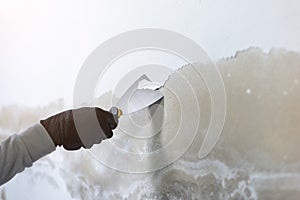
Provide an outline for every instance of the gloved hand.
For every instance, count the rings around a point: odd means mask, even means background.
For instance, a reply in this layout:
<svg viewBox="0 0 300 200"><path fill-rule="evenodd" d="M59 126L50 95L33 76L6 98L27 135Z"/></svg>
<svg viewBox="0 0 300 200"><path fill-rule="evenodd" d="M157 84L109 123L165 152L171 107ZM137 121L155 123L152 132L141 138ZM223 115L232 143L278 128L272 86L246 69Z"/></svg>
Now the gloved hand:
<svg viewBox="0 0 300 200"><path fill-rule="evenodd" d="M96 107L84 107L79 109L69 110L65 111L40 121L47 131L56 146L62 146L68 150L76 150L82 147L87 148L91 148L95 144L99 144L103 139L111 138L113 134L112 130L116 128L118 121L114 121L116 120L111 113Z"/></svg>

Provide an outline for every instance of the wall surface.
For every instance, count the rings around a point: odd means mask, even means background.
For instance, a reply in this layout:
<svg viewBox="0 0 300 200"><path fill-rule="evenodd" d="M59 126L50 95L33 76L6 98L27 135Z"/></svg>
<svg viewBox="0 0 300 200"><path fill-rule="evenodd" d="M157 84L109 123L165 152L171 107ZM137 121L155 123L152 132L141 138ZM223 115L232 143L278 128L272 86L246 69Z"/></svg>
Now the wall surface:
<svg viewBox="0 0 300 200"><path fill-rule="evenodd" d="M26 199L53 199L52 195L65 199L229 199L298 199L300 192L300 166L298 142L300 141L300 105L300 53L275 48L266 54L257 48L251 48L237 53L234 57L219 60L216 64L222 76L227 97L225 126L215 147L205 159L199 159L198 153L210 123L212 105L209 93L204 80L192 65L187 65L172 74L161 89L164 99L147 110L123 118L112 139L94 147L91 151L67 152L60 149L39 161L31 168L27 169L1 188L2 199L18 199L22 197ZM14 127L23 128L40 117L61 109L60 103L48 107L26 110L18 114L17 122L10 119L14 108L3 107L0 114L1 126L3 138ZM111 93L107 93L98 100L98 105L106 108L110 107L109 100ZM139 170L150 171L149 173L133 174L112 169L111 166L117 166L124 170ZM137 152L137 156L124 156L120 149L129 152ZM143 157L143 153L154 152L154 155ZM142 136L146 139L138 140L133 136ZM151 172L151 170L168 165L167 167ZM132 126L132 121L136 122L139 126ZM116 145L114 150L109 144ZM105 162L109 163L110 167L105 166ZM168 146L167 150L162 148Z"/></svg>

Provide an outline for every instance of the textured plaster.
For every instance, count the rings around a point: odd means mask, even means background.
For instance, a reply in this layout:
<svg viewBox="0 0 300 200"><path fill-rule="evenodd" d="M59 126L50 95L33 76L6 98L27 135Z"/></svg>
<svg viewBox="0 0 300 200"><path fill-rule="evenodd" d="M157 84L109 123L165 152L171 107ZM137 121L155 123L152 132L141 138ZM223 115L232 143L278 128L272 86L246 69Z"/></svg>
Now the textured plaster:
<svg viewBox="0 0 300 200"><path fill-rule="evenodd" d="M122 118L113 138L92 149L90 153L83 151L72 153L59 150L41 161L20 175L18 184L25 185L28 181L28 176L40 174L45 182L57 188L64 188L73 197L77 199L298 199L300 192L300 163L299 159L300 123L300 109L299 105L300 97L300 54L279 49L265 53L256 48L251 48L245 51L239 52L234 57L220 60L216 63L223 78L227 97L226 122L219 141L209 155L203 159L199 159L198 153L209 125L211 114L211 106L210 96L204 81L191 65L184 66L169 77L161 91L165 95L164 99L151 107L133 115ZM131 174L112 169L98 162L91 154L103 157L113 165L122 167L129 170L133 168L145 170L150 170L154 167L169 165L157 171L144 174ZM109 100L112 94L108 93L100 98L96 104L108 109L110 105ZM126 157L122 156L122 152L112 148L107 148L109 142L119 148L131 152L138 152L136 156ZM39 179L31 179L33 187L40 188ZM171 140L174 145L167 151L162 151L161 147L167 146ZM11 195L11 190L8 184L6 199ZM150 152L157 152L151 157L142 155ZM5 196L5 189L0 195ZM56 174L57 179L50 178ZM193 130L198 130L194 136ZM2 125L3 130L8 129ZM137 124L132 125L133 121Z"/></svg>

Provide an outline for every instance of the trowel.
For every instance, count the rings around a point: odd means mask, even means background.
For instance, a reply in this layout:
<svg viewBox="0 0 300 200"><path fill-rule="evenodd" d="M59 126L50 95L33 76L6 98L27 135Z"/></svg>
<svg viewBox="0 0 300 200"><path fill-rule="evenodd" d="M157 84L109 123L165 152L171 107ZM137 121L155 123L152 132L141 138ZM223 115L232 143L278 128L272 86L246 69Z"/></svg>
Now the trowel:
<svg viewBox="0 0 300 200"><path fill-rule="evenodd" d="M158 101L163 98L163 94L156 88L152 89L146 88L139 89L139 86L140 82L145 81L149 81L150 83L150 79L145 75L143 75L132 84L125 92L121 97L115 106L111 107L110 111L113 115L116 121L123 115L125 115L137 112L141 110L150 106Z"/></svg>

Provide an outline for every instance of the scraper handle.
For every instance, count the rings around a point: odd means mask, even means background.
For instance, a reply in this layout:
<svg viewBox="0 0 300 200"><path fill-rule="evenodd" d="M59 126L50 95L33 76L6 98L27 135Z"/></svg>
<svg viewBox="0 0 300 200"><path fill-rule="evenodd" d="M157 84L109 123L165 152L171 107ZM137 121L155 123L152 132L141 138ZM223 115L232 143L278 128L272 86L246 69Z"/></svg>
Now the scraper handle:
<svg viewBox="0 0 300 200"><path fill-rule="evenodd" d="M111 112L113 114L114 118L115 121L118 122L118 120L121 116L122 114L122 110L114 106L110 108L109 112Z"/></svg>

